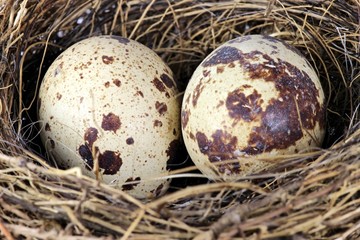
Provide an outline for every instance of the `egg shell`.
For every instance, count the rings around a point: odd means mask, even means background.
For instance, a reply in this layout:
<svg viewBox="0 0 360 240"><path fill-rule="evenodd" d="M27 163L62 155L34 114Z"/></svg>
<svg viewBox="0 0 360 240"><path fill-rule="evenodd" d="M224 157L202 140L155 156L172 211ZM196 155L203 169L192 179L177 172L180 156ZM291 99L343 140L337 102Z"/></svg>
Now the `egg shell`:
<svg viewBox="0 0 360 240"><path fill-rule="evenodd" d="M52 64L47 71L39 90L38 109L39 120L41 127L41 138L49 154L61 168L80 167L85 175L95 178L94 165L98 162L100 173L100 178L102 182L123 190L138 198L151 198L163 195L169 186L170 180L156 178L166 176L169 170L169 164L175 161L177 148L180 143L181 130L180 125L180 103L178 96L177 85L169 68L156 53L138 42L117 36L98 36L83 40L71 46L60 55Z"/></svg>
<svg viewBox="0 0 360 240"><path fill-rule="evenodd" d="M325 132L324 123L325 111L323 90L317 75L308 61L297 49L284 42L270 36L256 35L250 35L231 40L220 46L207 56L197 68L190 79L183 98L181 117L183 138L190 157L199 169L209 178L231 180L260 171L271 165L269 161L262 160L277 155L291 154L315 147L321 146Z"/></svg>

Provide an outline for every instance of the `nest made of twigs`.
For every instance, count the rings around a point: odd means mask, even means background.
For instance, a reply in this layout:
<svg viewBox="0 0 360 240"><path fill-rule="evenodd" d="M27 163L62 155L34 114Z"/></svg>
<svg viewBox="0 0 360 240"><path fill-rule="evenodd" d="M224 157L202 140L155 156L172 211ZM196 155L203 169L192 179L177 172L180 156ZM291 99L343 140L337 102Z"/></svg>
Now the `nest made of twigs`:
<svg viewBox="0 0 360 240"><path fill-rule="evenodd" d="M0 105L1 122L0 187L0 232L5 239L115 239L121 237L135 239L280 239L357 239L360 235L360 118L358 109L360 102L360 1L339 0L335 1L319 0L194 1L146 0L120 1L100 0L61 0L55 1L10 0L0 3L1 60L0 65L1 86ZM276 168L266 173L246 177L236 182L226 183L207 182L189 179L182 174L194 169L194 167L180 168L173 173L180 177L180 182L189 184L179 185L164 196L146 203L137 200L120 191L83 176L77 168L66 170L57 169L47 164L37 140L36 113L36 95L39 84L47 68L56 57L71 44L93 35L108 34L120 35L139 41L156 51L172 69L184 90L187 82L195 68L208 53L224 42L235 37L255 33L268 34L284 40L298 48L307 58L317 71L325 91L327 100L327 133L323 148L307 154L298 154L284 158Z"/></svg>

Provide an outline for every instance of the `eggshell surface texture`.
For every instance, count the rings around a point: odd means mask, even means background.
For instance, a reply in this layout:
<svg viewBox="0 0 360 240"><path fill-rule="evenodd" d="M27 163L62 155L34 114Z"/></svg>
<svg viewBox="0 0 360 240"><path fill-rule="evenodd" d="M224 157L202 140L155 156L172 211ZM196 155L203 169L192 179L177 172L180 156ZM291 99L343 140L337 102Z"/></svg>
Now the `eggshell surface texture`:
<svg viewBox="0 0 360 240"><path fill-rule="evenodd" d="M183 138L190 157L199 169L209 178L231 180L260 171L271 164L260 159L276 155L293 154L314 147L320 146L324 137L324 118L325 114L324 95L320 82L315 72L307 60L293 47L284 42L270 36L256 35L250 35L231 40L220 46L207 56L197 68L190 80L184 95L181 116Z"/></svg>
<svg viewBox="0 0 360 240"><path fill-rule="evenodd" d="M117 36L98 36L83 40L71 46L60 55L52 64L46 73L39 91L38 108L39 121L42 127L41 138L50 156L63 168L80 167L83 173L91 177L96 177L94 168L99 167L99 178L102 182L123 190L138 198L152 198L162 195L169 187L169 180L156 178L166 175L169 170L169 166L175 158L181 132L180 123L180 104L177 98L178 92L176 83L173 79L173 74L169 68L156 53L138 42Z"/></svg>

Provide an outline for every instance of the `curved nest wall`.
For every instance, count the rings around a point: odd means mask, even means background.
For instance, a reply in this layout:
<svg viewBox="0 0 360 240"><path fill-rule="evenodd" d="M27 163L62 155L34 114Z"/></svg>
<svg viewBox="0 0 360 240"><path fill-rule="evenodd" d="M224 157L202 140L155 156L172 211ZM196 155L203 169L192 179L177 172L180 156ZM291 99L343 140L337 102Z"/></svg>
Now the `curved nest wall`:
<svg viewBox="0 0 360 240"><path fill-rule="evenodd" d="M360 4L359 0L347 1L306 0L208 1L170 0L96 1L87 0L69 1L65 0L51 1L9 0L0 4L1 81L0 108L1 139L0 144L0 231L3 239L113 239L117 238L144 239L352 239L359 238L360 208L360 119L359 113L360 95ZM205 56L222 43L235 37L255 33L268 34L284 40L301 51L317 71L325 91L327 100L327 132L323 148L316 151L284 158L277 167L268 173L246 177L236 182L220 183L207 182L181 174L195 169L188 163L172 174L179 174L172 191L164 196L146 203L134 199L123 192L98 183L82 175L78 169L60 170L47 163L37 140L36 109L36 95L40 81L50 63L65 49L73 43L93 35L108 34L121 35L138 41L153 49L171 68L184 89L193 71Z"/></svg>

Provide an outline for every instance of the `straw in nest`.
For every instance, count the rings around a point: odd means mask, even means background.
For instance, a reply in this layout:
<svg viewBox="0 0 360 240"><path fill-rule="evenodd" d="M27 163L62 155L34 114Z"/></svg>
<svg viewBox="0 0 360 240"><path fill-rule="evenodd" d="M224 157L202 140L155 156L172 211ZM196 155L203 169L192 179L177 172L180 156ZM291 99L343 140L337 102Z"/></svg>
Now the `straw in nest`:
<svg viewBox="0 0 360 240"><path fill-rule="evenodd" d="M54 1L8 0L0 3L1 58L0 67L1 84L0 107L1 120L0 188L0 232L5 239L130 239L358 239L360 234L360 118L359 114L360 92L360 27L360 2L340 0L334 1L320 0L192 1L148 0L118 1L102 0ZM224 42L235 37L255 33L270 34L295 46L304 54L317 71L326 93L328 108L327 136L323 148L307 154L298 154L281 159L281 164L267 173L244 177L236 182L222 183L205 183L185 174L194 168L177 169L170 177L176 177L187 183L196 182L189 186L184 186L148 203L141 202L122 192L83 176L78 168L62 170L50 166L41 155L40 148L35 140L37 133L34 103L38 86L46 69L59 53L75 42L93 35L108 34L119 35L137 40L155 50L172 69L184 89L194 69L209 52Z"/></svg>

